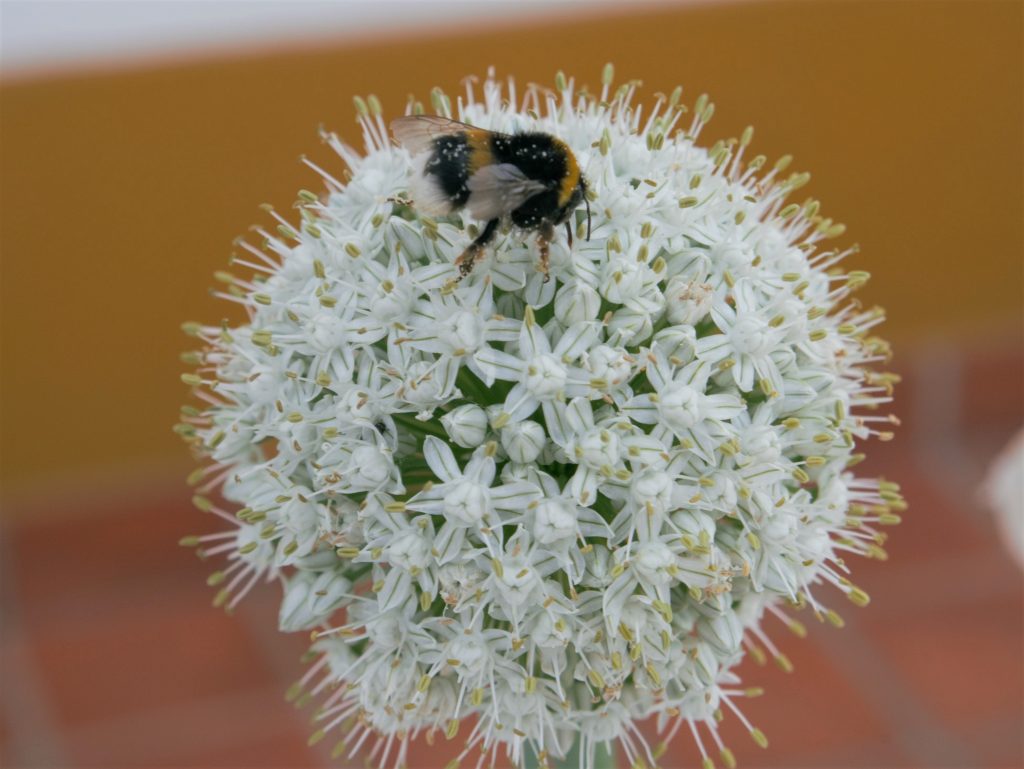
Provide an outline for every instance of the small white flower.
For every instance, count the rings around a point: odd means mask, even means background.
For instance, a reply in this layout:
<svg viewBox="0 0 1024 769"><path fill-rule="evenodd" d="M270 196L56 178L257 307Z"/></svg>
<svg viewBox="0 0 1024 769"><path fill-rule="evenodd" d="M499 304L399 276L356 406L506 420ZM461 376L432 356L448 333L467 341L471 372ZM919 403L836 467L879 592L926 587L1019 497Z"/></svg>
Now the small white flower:
<svg viewBox="0 0 1024 769"><path fill-rule="evenodd" d="M601 298L595 289L585 283L576 281L565 285L556 293L554 303L555 316L562 325L566 327L582 322L595 320L600 306Z"/></svg>
<svg viewBox="0 0 1024 769"><path fill-rule="evenodd" d="M714 293L711 285L682 275L676 275L669 279L665 292L669 320L673 323L682 325L693 326L702 321L709 313L713 305Z"/></svg>
<svg viewBox="0 0 1024 769"><path fill-rule="evenodd" d="M650 469L636 474L633 478L631 484L631 493L635 504L639 507L643 507L649 515L666 513L672 508L675 485L674 479L665 471Z"/></svg>
<svg viewBox="0 0 1024 769"><path fill-rule="evenodd" d="M568 376L566 368L557 357L549 353L541 353L527 361L525 375L523 382L526 391L539 401L551 400L563 392Z"/></svg>
<svg viewBox="0 0 1024 769"><path fill-rule="evenodd" d="M497 560L499 567L495 573L496 590L494 596L500 602L518 619L519 614L526 604L538 596L541 584L540 575L532 560L533 553L530 548L525 530L521 530L509 541L505 554Z"/></svg>
<svg viewBox="0 0 1024 769"><path fill-rule="evenodd" d="M338 316L325 312L319 312L307 322L306 329L310 346L318 353L329 353L347 345L347 334L346 323Z"/></svg>
<svg viewBox="0 0 1024 769"><path fill-rule="evenodd" d="M501 443L511 461L520 464L530 463L537 459L545 445L546 440L544 430L538 423L530 421L512 423L501 430Z"/></svg>
<svg viewBox="0 0 1024 769"><path fill-rule="evenodd" d="M577 531L577 523L574 504L571 508L560 499L542 499L534 510L534 521L532 530L537 542L547 545L573 538Z"/></svg>
<svg viewBox="0 0 1024 769"><path fill-rule="evenodd" d="M393 466L389 456L377 446L366 445L356 448L351 454L350 487L354 490L366 491L379 488L385 485L391 475Z"/></svg>
<svg viewBox="0 0 1024 769"><path fill-rule="evenodd" d="M279 614L279 626L281 630L289 632L309 629L327 620L348 596L351 584L345 577L334 571L302 571L297 572L287 583Z"/></svg>
<svg viewBox="0 0 1024 769"><path fill-rule="evenodd" d="M585 366L591 376L590 385L597 393L607 393L613 396L630 394L629 384L634 372L635 360L625 348L605 345L598 345L585 354Z"/></svg>
<svg viewBox="0 0 1024 769"><path fill-rule="evenodd" d="M640 579L657 586L666 585L672 578L670 571L675 563L675 557L673 553L665 544L658 541L653 541L638 546L635 551L634 567Z"/></svg>
<svg viewBox="0 0 1024 769"><path fill-rule="evenodd" d="M389 561L394 565L407 570L422 570L427 568L431 563L433 559L431 552L431 541L421 532L410 529L392 541L388 548Z"/></svg>
<svg viewBox="0 0 1024 769"><path fill-rule="evenodd" d="M279 514L279 521L286 538L290 538L297 548L291 554L279 553L283 561L292 559L310 552L320 531L321 515L317 505L309 499L312 493L309 489L297 488L281 506Z"/></svg>
<svg viewBox="0 0 1024 769"><path fill-rule="evenodd" d="M401 388L401 398L406 402L419 408L422 415L431 414L436 407L446 401L451 391L450 387L446 387L443 380L438 381L439 367L426 361L419 361L408 366Z"/></svg>
<svg viewBox="0 0 1024 769"><path fill-rule="evenodd" d="M455 735L469 718L456 765L521 764L529 753L561 758L577 743L580 769L592 769L599 753L618 740L628 764L654 766L657 758L635 722L648 717L669 736L686 727L708 766L707 744L724 749L718 718L736 715L761 745L766 739L742 714L738 666L748 649L785 659L770 638L796 605L838 625L835 592L862 606L868 596L851 582L852 555L884 558L882 526L896 523L905 505L894 483L856 476L854 466L865 439L892 437L878 408L889 401L895 376L871 369L890 354L873 329L883 318L850 296L868 280L821 243L843 229L819 215L817 202L788 203L807 177L748 154L751 132L704 148L698 142L713 108L703 96L684 110L679 90L641 110L633 82L613 90L610 68L598 88L583 90L561 75L554 93L532 87L517 96L491 76L455 102L438 91L428 111L497 132L548 132L567 144L586 178L589 203L568 217L572 246L560 227L549 245L549 275L539 270L535 232L502 228L470 274L460 279L457 261L480 226L465 210L429 218L413 184L430 155L411 156L391 140L378 100L356 100L365 153L325 135L348 169L323 171L326 194L301 193L298 220L258 229L259 246L241 242L236 263L254 276L219 276L232 285L219 295L246 308L238 325L185 325L196 341L197 370L183 378L200 396L176 428L206 463L193 477L197 505L229 523L229 531L185 539L228 562L211 576L217 604L232 608L260 581L278 581L284 588L278 621L282 630L315 630L317 662L289 697L321 696L317 732L358 749L369 742L374 765L402 766L417 733Z"/></svg>
<svg viewBox="0 0 1024 769"><path fill-rule="evenodd" d="M470 480L463 480L452 485L444 497L442 511L445 516L468 526L478 525L490 512L490 495L487 487L480 483Z"/></svg>

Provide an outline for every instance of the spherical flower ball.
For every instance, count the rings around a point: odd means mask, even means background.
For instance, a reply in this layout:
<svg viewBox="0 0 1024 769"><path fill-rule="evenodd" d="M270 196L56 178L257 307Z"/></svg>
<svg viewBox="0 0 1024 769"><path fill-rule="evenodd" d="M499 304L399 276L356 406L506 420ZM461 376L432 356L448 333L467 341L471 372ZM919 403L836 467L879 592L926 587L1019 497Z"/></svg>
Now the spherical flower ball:
<svg viewBox="0 0 1024 769"><path fill-rule="evenodd" d="M312 632L314 663L288 696L318 702L314 739L331 738L340 756L366 752L375 766L403 766L414 737L438 733L461 743L452 766L557 761L570 753L586 769L612 744L630 766L656 766L668 740L685 726L706 759L735 763L718 730L721 718L737 718L763 746L768 738L745 717L736 667L748 652L790 666L769 636L786 626L800 634L799 609L840 626L839 597L864 606L869 597L850 580L851 555L884 558L882 525L896 523L904 505L896 484L855 474L863 441L888 438L889 417L871 414L891 398L894 376L874 369L890 352L872 332L883 316L850 297L869 277L845 266L854 249L829 246L844 228L821 216L817 201L791 199L809 177L750 153L752 130L704 148L698 141L714 107L703 95L687 109L679 89L645 107L636 103L637 83L614 86L609 66L597 91L586 91L559 73L553 90L488 79L456 100L436 90L430 109L411 102L408 114L432 113L496 132L542 131L566 142L585 175L588 199L553 236L543 265L534 231L513 229L506 220L468 275L456 262L483 227L464 209L429 217L412 192L421 162L391 138L378 99L355 101L366 150L361 153L327 135L348 170L320 169L327 191L300 194L297 222L282 218L254 244L243 242L219 293L246 313L236 325L185 324L198 347L185 357L196 369L182 377L196 396L178 428L204 465L192 475L198 506L227 521L224 532L184 540L227 561L209 580L219 588L214 603L232 608L261 580L281 585L280 629ZM636 725L648 718L664 737L651 746Z"/></svg>

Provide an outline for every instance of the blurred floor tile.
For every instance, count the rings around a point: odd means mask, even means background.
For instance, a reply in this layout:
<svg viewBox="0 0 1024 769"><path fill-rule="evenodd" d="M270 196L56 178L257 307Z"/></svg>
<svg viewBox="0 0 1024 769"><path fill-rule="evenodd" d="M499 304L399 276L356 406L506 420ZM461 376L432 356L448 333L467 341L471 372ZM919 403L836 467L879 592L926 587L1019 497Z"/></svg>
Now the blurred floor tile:
<svg viewBox="0 0 1024 769"><path fill-rule="evenodd" d="M1021 355L968 355L943 367L910 365L898 401L908 423L892 443L869 445L861 475L879 474L900 482L911 506L902 524L887 531L890 561L851 561L854 581L872 594L872 605L862 612L835 594L828 600L849 622L843 631L816 623L808 611L797 616L810 627L807 639L794 638L782 624L768 619L765 630L796 669L790 676L774 665L743 664L743 686L764 686L765 697L740 701L744 714L770 738L769 751L759 750L736 718L727 713L721 732L744 767L1002 767L1022 764L1021 575L1005 554L975 488L992 456L1020 421L1020 403L1011 403ZM276 632L277 585L263 586L231 617L209 607L213 592L203 580L218 564L201 562L175 543L183 535L220 529L218 522L188 504L188 490L174 485L147 495L77 500L74 515L21 517L4 527L1 661L10 674L1 693L0 761L4 766L215 767L363 766L362 755L348 764L329 760L335 738L307 748L311 710L299 711L283 701L283 691L305 670L299 660L309 637ZM421 738L411 747L409 765L421 769L442 769L462 745L438 734L433 745ZM699 766L699 752L684 732L660 761L664 769Z"/></svg>
<svg viewBox="0 0 1024 769"><path fill-rule="evenodd" d="M974 719L1001 719L1020 712L1021 683L1024 678L1024 659L1021 655L1020 641L1023 631L1020 614L1021 594L992 600L983 595L961 603L952 611L947 607L922 611L908 605L898 622L883 621L866 611L859 621L867 638L881 651L921 697L925 706L938 715L947 728L955 729L957 724Z"/></svg>
<svg viewBox="0 0 1024 769"><path fill-rule="evenodd" d="M411 769L445 769L451 761L457 757L464 744L457 737L451 741L447 740L442 732L429 741L422 737L413 742L409 751L409 765ZM496 769L511 769L511 764L503 758L496 763ZM473 766L479 753L475 752L463 763L468 766ZM464 724L460 729L460 734L464 728L468 734L468 724ZM357 757L353 762L353 766L361 765Z"/></svg>
<svg viewBox="0 0 1024 769"><path fill-rule="evenodd" d="M1020 425L1024 422L1024 358L1019 345L1013 346L990 347L965 352L963 365L961 426L965 432L979 425L993 424Z"/></svg>
<svg viewBox="0 0 1024 769"><path fill-rule="evenodd" d="M899 526L882 529L887 537L886 548L890 556L889 562L906 566L916 566L922 562L951 555L977 555L989 553L996 544L994 528L980 512L976 498L965 491L955 494L936 486L933 473L942 474L942 468L920 464L904 455L909 442L901 435L893 443L875 447L874 455L858 469L858 474L868 476L877 475L899 483L911 509L901 514L902 522ZM857 572L869 570L861 560L855 566ZM971 518L980 518L983 525L979 527ZM889 569L887 562L881 571Z"/></svg>
<svg viewBox="0 0 1024 769"><path fill-rule="evenodd" d="M77 767L125 767L272 766L311 766L317 757L305 748L305 728L281 706L281 692L275 682L261 687L240 687L221 697L202 696L177 704L135 709L115 718L98 718L67 731L67 751Z"/></svg>
<svg viewBox="0 0 1024 769"><path fill-rule="evenodd" d="M183 484L172 497L167 494L116 499L80 499L74 513L34 510L19 516L7 532L9 549L12 553L11 571L18 588L18 599L22 611L39 613L41 620L50 611L61 621L86 599L179 574L189 566L188 553L177 546L178 540L198 526L204 531L216 530L220 526L213 518L187 508L188 493ZM194 565L193 571L202 572L201 567Z"/></svg>
<svg viewBox="0 0 1024 769"><path fill-rule="evenodd" d="M756 746L737 719L726 710L722 733L742 766L840 766L836 763L821 764L822 757L851 751L858 745L877 745L887 737L889 728L862 689L852 685L841 661L828 646L831 636L844 631L817 624L808 611L798 614L800 621L813 623L805 640L795 637L781 622L766 620L765 629L793 667L793 673L787 673L771 661L762 667L748 659L738 670L745 686L764 687L765 695L751 700L738 699L737 703L752 724L764 732L770 743L767 752ZM896 746L885 754L885 763L890 766L906 766L906 759Z"/></svg>
<svg viewBox="0 0 1024 769"><path fill-rule="evenodd" d="M1019 712L1011 712L1008 716L997 718L985 718L968 721L958 726L964 739L976 752L980 759L979 765L992 767L1019 768L1024 766L1024 727Z"/></svg>
<svg viewBox="0 0 1024 769"><path fill-rule="evenodd" d="M191 604L154 593L147 604L130 606L66 626L62 630L35 634L30 626L26 632L42 683L55 699L60 723L67 726L225 694L276 682L245 629L221 613L210 609L207 603Z"/></svg>
<svg viewBox="0 0 1024 769"><path fill-rule="evenodd" d="M0 766L11 766L13 762L13 758L11 746L12 730L11 725L8 721L8 717L6 712L0 712Z"/></svg>
<svg viewBox="0 0 1024 769"><path fill-rule="evenodd" d="M270 769L278 767L287 767L291 769L322 767L326 765L319 755L307 746L308 735L304 732L287 734L276 737L268 736L266 732L250 732L246 739L227 747L197 751L189 761L183 761L178 765L220 767L227 769ZM339 760L330 765L337 767L343 765Z"/></svg>

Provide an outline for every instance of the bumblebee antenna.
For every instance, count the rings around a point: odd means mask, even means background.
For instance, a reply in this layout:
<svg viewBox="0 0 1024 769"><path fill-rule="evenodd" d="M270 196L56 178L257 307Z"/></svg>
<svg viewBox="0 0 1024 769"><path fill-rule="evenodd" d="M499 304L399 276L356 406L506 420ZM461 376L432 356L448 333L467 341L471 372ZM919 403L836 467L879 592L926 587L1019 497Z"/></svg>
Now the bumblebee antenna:
<svg viewBox="0 0 1024 769"><path fill-rule="evenodd" d="M591 234L591 214L589 200L584 194L584 197L587 213L588 226L587 231L587 235L586 239L589 243Z"/></svg>

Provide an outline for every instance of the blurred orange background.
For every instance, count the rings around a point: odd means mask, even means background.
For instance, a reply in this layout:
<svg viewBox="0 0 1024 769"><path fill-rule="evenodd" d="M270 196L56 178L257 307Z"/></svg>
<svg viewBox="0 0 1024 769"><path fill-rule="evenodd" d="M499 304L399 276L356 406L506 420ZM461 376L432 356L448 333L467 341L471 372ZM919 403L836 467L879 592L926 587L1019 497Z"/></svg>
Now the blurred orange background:
<svg viewBox="0 0 1024 769"><path fill-rule="evenodd" d="M706 91L717 105L708 141L756 126L754 149L773 158L792 152L795 168L813 173L808 190L862 247L854 266L874 274L861 299L885 306L904 384L896 408L906 423L895 444L867 447L875 470L905 483L912 511L891 545L891 563L857 565L876 588L874 605L842 633L817 628L809 641L788 643L797 673L752 672L771 684L761 714L781 737L768 753L734 746L745 766L1011 766L1022 762L1021 574L1005 556L974 490L995 451L1024 420L1024 245L1022 4L1018 2L764 2L577 6L560 14L483 24L407 36L256 47L182 59L8 76L0 84L0 194L2 201L0 484L3 506L3 696L0 763L21 766L299 766L325 760L304 745L305 717L280 703L281 681L297 676L303 639L274 636L274 586L230 621L207 607L202 567L173 546L179 535L216 526L188 507L188 453L169 429L184 398L181 321L239 317L205 291L250 223L267 221L261 202L287 212L299 188L318 189L318 177L297 160L302 153L329 170L342 165L316 137L319 124L356 143L353 95L377 93L389 114L400 114L410 93L423 99L436 84L457 93L461 79L492 67L521 81L551 82L557 69L595 85L605 62L616 62L617 79L641 78L647 98L682 83L689 100ZM665 767L694 765L694 752L679 739L677 763Z"/></svg>

